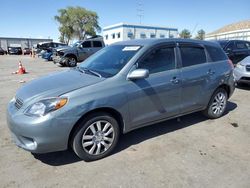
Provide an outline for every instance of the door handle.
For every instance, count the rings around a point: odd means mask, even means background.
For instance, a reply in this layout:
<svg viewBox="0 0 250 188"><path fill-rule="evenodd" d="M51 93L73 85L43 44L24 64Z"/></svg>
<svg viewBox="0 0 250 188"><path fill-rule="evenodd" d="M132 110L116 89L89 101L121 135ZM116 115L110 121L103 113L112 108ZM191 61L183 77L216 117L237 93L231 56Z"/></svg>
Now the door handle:
<svg viewBox="0 0 250 188"><path fill-rule="evenodd" d="M180 81L177 77L173 77L170 81L174 84L178 84Z"/></svg>
<svg viewBox="0 0 250 188"><path fill-rule="evenodd" d="M210 68L207 73L208 75L212 75L215 74L215 71L212 71Z"/></svg>

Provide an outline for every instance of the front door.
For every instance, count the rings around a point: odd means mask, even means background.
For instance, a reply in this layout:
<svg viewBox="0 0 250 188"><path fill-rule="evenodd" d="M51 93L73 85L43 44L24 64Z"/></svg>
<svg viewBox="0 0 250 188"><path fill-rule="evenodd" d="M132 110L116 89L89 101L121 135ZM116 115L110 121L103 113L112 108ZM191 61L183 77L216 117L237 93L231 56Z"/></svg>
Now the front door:
<svg viewBox="0 0 250 188"><path fill-rule="evenodd" d="M158 47L152 50L145 55L142 59L137 62L137 68L144 69L148 69L150 74L148 78L131 81L127 81L129 82L127 91L129 91L128 96L129 100L129 108L131 120L131 126L137 127L145 123L149 123L170 117L175 115L180 112L180 97L181 81L179 80L180 74L179 70L176 67L175 48L174 44L169 46L164 46Z"/></svg>
<svg viewBox="0 0 250 188"><path fill-rule="evenodd" d="M78 61L82 61L84 60L92 54L91 51L92 46L91 45L91 41L85 41L77 48L78 52Z"/></svg>

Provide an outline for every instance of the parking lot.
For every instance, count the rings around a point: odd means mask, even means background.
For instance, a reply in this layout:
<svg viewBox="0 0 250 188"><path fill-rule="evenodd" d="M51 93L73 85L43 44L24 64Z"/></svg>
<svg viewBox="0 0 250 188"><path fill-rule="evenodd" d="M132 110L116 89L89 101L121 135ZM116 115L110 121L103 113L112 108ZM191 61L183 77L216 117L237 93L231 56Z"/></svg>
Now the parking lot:
<svg viewBox="0 0 250 188"><path fill-rule="evenodd" d="M12 143L10 135L6 122L6 106L10 99L14 96L17 89L27 82L44 75L57 71L68 69L56 66L51 62L47 62L38 58L32 58L28 56L11 56L5 55L0 57L0 87L1 87L0 98L0 187L117 187L125 188L130 187L233 187L249 188L250 183L250 103L250 87L245 86L236 89L233 95L229 100L228 107L225 115L221 118L214 120L209 120L203 117L201 113L196 113L147 127L139 129L122 136L119 144L113 155L101 160L87 163L78 159L72 151L65 151L39 155L29 153L17 147ZM18 63L20 59L29 74L20 75L10 74L18 69Z"/></svg>

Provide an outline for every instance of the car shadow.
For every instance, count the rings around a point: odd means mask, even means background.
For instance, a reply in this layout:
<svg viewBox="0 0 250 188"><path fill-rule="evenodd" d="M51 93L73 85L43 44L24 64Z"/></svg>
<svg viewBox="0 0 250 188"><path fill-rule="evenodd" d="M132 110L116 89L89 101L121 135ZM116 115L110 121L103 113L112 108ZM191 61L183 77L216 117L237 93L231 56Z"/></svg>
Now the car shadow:
<svg viewBox="0 0 250 188"><path fill-rule="evenodd" d="M115 150L112 155L122 151L132 146L140 143L149 139L156 137L176 131L187 127L196 125L198 123L209 120L199 112L194 113L170 120L144 127L130 132L124 135L121 135L120 140ZM81 159L77 157L71 149L65 151L55 152L44 154L32 154L35 158L39 160L43 163L53 166L58 166L65 165L77 162L82 161ZM237 108L237 104L229 101L227 107L225 115Z"/></svg>
<svg viewBox="0 0 250 188"><path fill-rule="evenodd" d="M246 90L250 90L250 84L237 84L236 87L238 89Z"/></svg>

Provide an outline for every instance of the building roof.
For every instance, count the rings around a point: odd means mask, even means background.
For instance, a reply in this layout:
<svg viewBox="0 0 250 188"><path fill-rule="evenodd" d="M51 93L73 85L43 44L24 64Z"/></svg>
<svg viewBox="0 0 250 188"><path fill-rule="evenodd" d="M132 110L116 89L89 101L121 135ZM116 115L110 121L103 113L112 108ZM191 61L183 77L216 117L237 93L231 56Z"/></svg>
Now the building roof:
<svg viewBox="0 0 250 188"><path fill-rule="evenodd" d="M240 30L250 29L250 20L246 20L242 21L230 24L223 27L213 32L206 34L209 35L214 35L222 33L231 32L235 31Z"/></svg>
<svg viewBox="0 0 250 188"><path fill-rule="evenodd" d="M140 28L147 29L152 29L165 30L169 30L178 31L178 29L177 28L173 28L160 26L144 25L140 24L135 24L123 23L124 22L120 23L104 27L103 30L104 31L115 29L115 28L126 27Z"/></svg>

